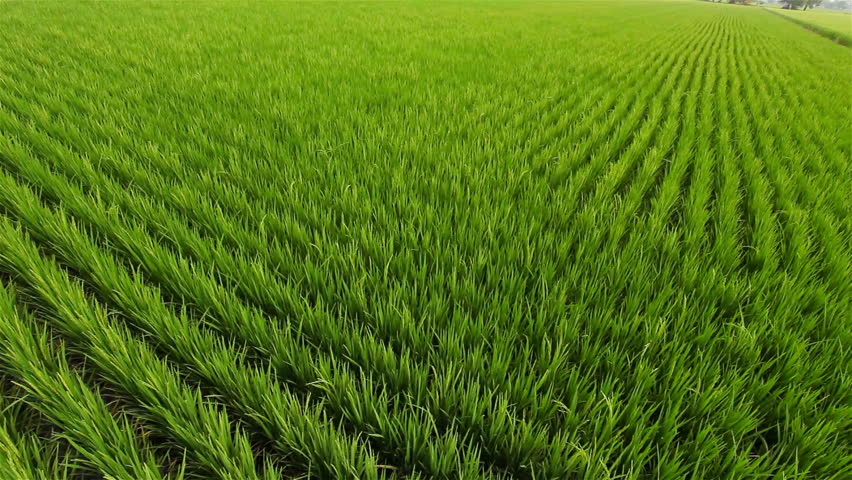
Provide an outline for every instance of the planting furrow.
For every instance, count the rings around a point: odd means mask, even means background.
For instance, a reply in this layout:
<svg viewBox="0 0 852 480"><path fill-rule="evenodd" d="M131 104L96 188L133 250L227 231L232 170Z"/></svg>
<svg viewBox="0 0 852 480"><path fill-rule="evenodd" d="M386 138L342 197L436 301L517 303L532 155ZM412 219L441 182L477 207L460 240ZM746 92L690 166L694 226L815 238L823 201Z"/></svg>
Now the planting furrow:
<svg viewBox="0 0 852 480"><path fill-rule="evenodd" d="M761 159L757 157L753 138L766 135L765 131L758 130L750 119L755 113L747 110L745 103L747 85L752 82L752 77L744 75L748 68L736 59L743 58L742 41L737 37L732 52L731 71L736 73L732 75L732 98L737 100L732 102L732 127L737 133L737 148L739 155L740 173L745 185L743 197L744 208L743 241L748 248L745 253L747 270L763 273L772 276L778 266L776 259L780 251L776 227L777 221L772 206L772 193L764 175Z"/></svg>
<svg viewBox="0 0 852 480"><path fill-rule="evenodd" d="M832 206L838 203L825 196L825 189L818 189L807 186L814 184L817 178L804 172L802 166L813 163L813 161L802 161L796 160L803 157L808 160L820 158L823 154L815 150L813 146L800 136L795 144L790 141L790 130L775 127L774 136L781 151L779 158L785 159L784 163L792 167L794 183L798 186L797 191L796 202L812 214L827 217L821 223L826 230L816 237L819 244L824 240L837 244L844 235L850 235L848 228L843 228L844 221L836 221L831 212ZM830 246L821 249L821 253L816 256L823 262L822 275L830 282L841 285L838 281L843 275L844 265L848 265L848 252L845 259L842 250ZM788 112L792 109L782 109L782 120L775 125L790 125L792 118ZM771 101L765 89L760 90L765 101ZM798 117L811 115L804 112L799 112ZM772 47L766 45L760 45L766 51ZM760 70L756 69L756 77L760 78ZM834 191L842 191L843 187L838 186ZM772 78L772 73L764 78ZM758 80L758 86L763 84ZM771 67L768 72L773 72Z"/></svg>
<svg viewBox="0 0 852 480"><path fill-rule="evenodd" d="M44 453L40 450L45 449L44 440L33 436L15 435L9 432L5 419L0 421L0 469L12 478L19 480L66 480L72 478L69 468L63 469L60 463L61 459L50 459L51 453Z"/></svg>
<svg viewBox="0 0 852 480"><path fill-rule="evenodd" d="M192 299L190 306L205 315L206 322L252 346L264 360L304 388L316 383L329 396L326 407L341 415L371 413L366 418L352 417L350 424L377 434L376 444L383 444L399 456L411 442L396 438L407 433L405 425L438 423L442 430L451 427L458 416L465 419L459 426L471 438L482 437L481 453L509 459L509 450L492 452L491 448L509 448L524 452L520 445L540 445L545 432L532 425L513 419L507 406L475 400L488 392L478 390L475 385L461 390L450 379L468 376L479 370L483 356L469 351L465 364L440 373L446 381L439 377L431 380L429 372L406 357L397 357L377 344L367 332L346 336L330 316L318 317L322 324L311 326L300 322L284 330L258 312L244 306L190 264L173 257L145 237L144 231L131 228L128 232L112 238L112 246L130 245L123 247L139 264L157 266L164 286L180 287L179 296ZM317 361L297 338L309 327L314 329L311 338L327 342L323 349L336 346L352 366L369 365L378 372L384 388L379 389L379 405L391 403L381 391L407 393L400 401L413 394L421 395L402 402L400 418L386 419L377 411L364 410L372 402L345 393L352 382L345 374L338 382L333 379L336 362L330 360L325 369L315 373L310 366ZM436 473L464 466L447 454L458 441L452 430L422 447L428 449L416 454L418 464ZM54 188L56 198L79 199L81 194L40 169L37 161L25 161L22 165L29 174L30 180L43 186L44 191ZM100 230L113 229L125 221L121 218L108 216L99 209L88 210L85 201L70 200L62 203ZM24 190L13 193L13 185L7 181L9 194L3 203L11 205L28 195ZM84 275L89 274L106 260L71 265ZM97 289L108 297L123 289L108 285L96 278ZM44 211L27 222L30 229L36 229L51 214ZM404 406L410 402L415 405L425 404L435 419L421 418L423 412ZM140 307L131 309L118 298L112 301L134 318L138 317ZM427 382L433 386L439 385L446 394L439 396L428 393ZM159 308L155 318L167 317L167 308L157 302L150 302ZM53 248L60 244L55 234L42 240ZM66 263L78 257L81 253L64 253ZM37 208L31 199L32 207L16 209L19 215ZM513 443L502 445L497 440L506 437L515 439ZM485 406L501 409L484 416ZM26 158L25 152L19 151L9 157ZM292 370L297 364L305 368L300 373ZM81 252L95 250L93 246L77 249ZM475 409L472 413L458 409L462 406ZM525 381L517 384L526 391L529 387ZM536 405L548 405L545 399L536 400ZM363 405L347 405L357 400L364 401ZM464 458L475 459L476 454L466 453ZM456 405L449 401L460 396ZM113 273L103 277L112 278L119 274ZM424 434L431 437L432 431L426 430ZM514 453L529 456L534 453Z"/></svg>
<svg viewBox="0 0 852 480"><path fill-rule="evenodd" d="M447 405L447 408L453 408L453 404L447 400L453 398L453 395L448 395L444 398L436 395L436 401L442 402L437 404L442 407L437 411L445 411L442 405ZM465 392L465 396L469 396L470 400L463 401L461 405L467 405L477 409L482 409L475 404L475 402L469 401L476 398L476 391L472 391L471 393ZM520 434L516 430L510 438L516 438L521 444L529 442L531 440L524 440L529 436ZM482 358L481 356L475 352L468 352L468 358L476 362L474 365L478 365ZM496 422L505 415L502 410L488 416L489 420ZM217 306L222 304L229 305L236 305L240 302L217 301L219 302L211 302L212 308L222 308ZM46 187L54 182L49 181L49 177L41 177L33 179ZM72 191L65 191L67 192L59 197L61 198L76 198L79 194ZM187 279L186 281L172 282L172 284L189 285L198 285L198 282ZM495 440L502 437L502 434L498 435L499 430L490 429L485 431L492 435ZM457 389L458 385L448 383L444 385L442 381L442 386L449 392L453 391L453 389ZM121 222L121 219L115 219L111 222L99 222L104 227L110 224L114 226L117 222ZM481 418L484 416L480 414L463 415L462 418ZM36 162L27 162L28 167L32 172ZM162 264L162 260L168 256L158 255L154 255L153 258L160 258L159 263ZM176 274L179 274L182 270L181 268L176 268L171 270ZM514 425L503 422L508 428L517 429ZM494 381L498 379L503 378L501 374L496 374ZM191 266L186 265L183 270L192 270ZM258 335L254 338L266 338L266 335ZM485 441L485 446L486 450L491 442ZM262 320L255 322L250 322L253 324L259 324L263 322ZM504 361L500 362L507 367L509 364ZM559 459L565 457L556 456L551 458ZM542 435L539 433L534 433L534 435L538 436ZM481 405L486 405L487 403L482 402ZM538 443L541 442L537 440L534 442ZM200 289L204 292L204 287ZM17 155L23 157L20 153ZM370 362L366 362L366 364L371 364ZM449 416L448 420L453 417ZM445 377L449 379L453 377ZM529 437L533 439L537 437ZM494 363L491 368L494 368ZM524 424L518 424L522 426Z"/></svg>
<svg viewBox="0 0 852 480"><path fill-rule="evenodd" d="M716 262L727 275L739 269L743 255L742 248L741 228L742 194L741 181L737 165L741 157L734 147L734 133L730 109L730 86L733 74L731 70L730 59L732 55L732 32L728 30L720 47L723 57L719 64L719 88L716 100L719 116L716 141L719 147L715 174L715 187L717 194L715 203L713 224L715 228L713 251Z"/></svg>
<svg viewBox="0 0 852 480"><path fill-rule="evenodd" d="M459 404L469 408L474 408L475 410L468 413L460 411L458 416L464 419L481 419L485 418L489 421L499 425L503 425L502 429L511 429L511 433L503 434L501 430L497 430L493 428L488 428L487 425L476 427L477 426L467 428L477 428L473 432L477 431L482 432L478 435L483 435L487 432L489 436L493 436L493 441L486 442L484 447L487 451L488 446L495 444L499 447L498 439L503 438L514 438L518 445L531 444L540 444L542 440L536 440L536 438L541 438L543 432L533 430L531 426L526 424L513 421L507 422L501 419L511 418L506 416L506 405L497 404L500 410L486 416L483 415L482 408L486 405L490 405L492 402L474 402L477 390L473 389L469 391L458 391L458 385L442 381L437 381L433 384L441 385L446 392L446 395L435 395L431 405L437 405L431 409L438 412L446 419L441 421L450 424L454 417L447 413L440 412L453 412L458 411L458 406L453 404L451 399L461 394L463 395ZM216 300L218 301L208 300L198 305L207 305L215 311L220 311L222 305L228 305L228 308L238 308L239 301ZM482 365L482 361L489 358L475 351L467 352L466 362L472 366ZM203 283L187 278L186 280L175 282L171 282L172 285L190 285L195 286L196 292L201 291L203 296L205 294L209 295L203 286ZM50 181L50 176L32 177L32 179L47 188L55 181ZM269 346L269 340L274 340L276 335L270 336L262 333L256 334L248 340L257 343L258 338L265 339ZM171 270L172 279L176 275L181 275L183 272L192 270L192 266L186 265L181 269L179 265ZM121 218L115 218L110 223L106 220L94 223L104 228L121 222ZM58 198L77 198L80 194L71 190L66 190L65 194L59 196ZM157 264L162 265L164 260L169 256L161 254L152 254L149 258L157 258ZM26 162L28 171L32 172L37 170L37 162ZM380 360L377 362L368 362L370 361L359 362L363 365L370 365L376 363L385 364L388 360ZM495 382L505 377L499 374L496 370L492 381ZM264 320L246 322L247 325L256 325L263 324ZM547 397L536 400L539 405L547 405ZM529 387L526 383L528 380L522 379L523 383L518 384L524 387L524 391L528 391ZM509 363L508 359L501 359L500 363L508 368ZM522 433L517 429L522 428L528 429L529 433ZM518 462L508 462L511 463L522 464L524 457L520 457ZM469 371L474 372L481 371L480 368L470 368ZM332 328L328 328L330 336L336 334ZM293 363L300 364L310 364L309 360L305 362L301 361ZM568 457L560 456L551 457L556 460ZM261 351L266 355L273 347L268 347L271 349ZM219 317L215 314L208 317L208 321L212 318ZM448 379L452 378L456 375L450 375L443 377ZM19 152L16 156L23 158L23 154ZM138 245L133 249L146 248ZM505 447L513 448L518 449L510 444ZM491 369L496 368L496 364L492 363ZM548 406L547 411L552 410L553 406ZM19 197L24 194L18 194L13 197ZM56 241L47 241L48 245ZM195 299L198 299L198 293L195 293ZM86 267L78 267L83 271ZM270 342L273 346L278 342ZM529 452L522 455L531 455ZM536 450L541 451L540 446ZM452 394L453 390L458 393ZM236 318L245 318L245 314L244 316ZM484 392L478 394L483 396ZM556 469L559 467L548 467ZM65 206L69 206L68 201ZM416 390L423 391L422 389Z"/></svg>
<svg viewBox="0 0 852 480"><path fill-rule="evenodd" d="M640 206L656 178L666 155L670 152L676 142L676 138L681 127L679 119L686 89L691 83L701 59L707 55L715 46L715 36L709 36L703 45L695 50L678 74L669 78L654 101L649 118L643 126L650 133L638 132L637 138L599 182L593 196L586 204L587 210L590 205L606 211L611 221L604 220L603 225L591 237L597 237L597 244L588 248L594 250L599 249L606 238L610 243L610 248L617 250L634 219ZM620 192L626 190L627 179L633 171L637 171L631 187L623 198ZM621 203L611 206L612 198L617 198L616 202Z"/></svg>
<svg viewBox="0 0 852 480"><path fill-rule="evenodd" d="M595 177L600 164L616 156L627 140L640 119L644 117L649 104L648 100L664 82L670 72L677 71L686 57L671 50L661 58L661 64L651 66L646 70L645 77L636 81L627 94L622 93L621 102L601 119L593 117L586 120L590 125L585 141L575 147L569 156L568 169L557 166L550 179L551 185L557 185L563 182L573 188L577 188L582 192L590 177ZM696 47L707 31L713 28L712 23L699 30L699 34L691 37L684 47L684 51L689 51ZM584 164L580 169L576 169L571 165ZM579 181L579 187L574 186Z"/></svg>
<svg viewBox="0 0 852 480"><path fill-rule="evenodd" d="M693 71L685 92L682 92L682 118L680 122L678 135L671 158L665 160L669 165L661 175L661 179L652 199L647 202L647 213L644 219L653 235L659 236L660 246L669 241L661 238L668 235L669 229L673 227L676 235L681 235L680 227L683 219L684 192L688 191L688 180L694 167L694 156L697 151L696 143L699 105L698 101L699 93L705 89L704 81L708 75L708 61L717 49L714 42L706 54L699 57L697 65ZM668 254L676 253L677 248L669 248Z"/></svg>
<svg viewBox="0 0 852 480"><path fill-rule="evenodd" d="M0 471L17 480L70 480L78 469L70 465L76 458L63 452L65 445L57 438L46 439L38 433L34 427L40 426L40 420L21 400L14 388L9 385L8 379L0 377L2 384L0 388Z"/></svg>
<svg viewBox="0 0 852 480"><path fill-rule="evenodd" d="M126 418L114 418L104 401L86 385L79 375L73 372L65 360L64 345L53 348L46 332L36 331L33 318L20 316L8 287L0 285L0 341L3 372L15 379L25 393L25 401L53 424L62 429L61 434L87 462L108 478L136 480L165 478L161 473L149 445L139 445L136 431Z"/></svg>
<svg viewBox="0 0 852 480"><path fill-rule="evenodd" d="M69 345L84 355L104 380L120 388L129 402L137 406L147 421L182 446L195 461L218 477L232 479L278 478L274 470L268 469L264 475L259 475L255 466L254 455L247 437L236 427L236 433L226 413L203 399L199 392L187 389L174 371L143 344L132 338L126 330L113 325L108 318L107 312L90 302L80 286L72 282L55 264L41 257L38 249L4 217L0 222L0 270L16 275L31 289L51 312L51 325L75 343Z"/></svg>
<svg viewBox="0 0 852 480"><path fill-rule="evenodd" d="M67 220L45 209L23 189L14 185L6 176L4 190L12 192L17 199L3 198L2 205L16 215L36 237L52 247L69 266L89 277L96 291L120 308L137 327L151 336L160 348L167 349L175 361L187 365L195 375L222 395L226 403L264 433L292 464L308 469L317 469L321 474L363 478L376 476L376 468L369 455L362 454L359 443L342 438L322 419L318 409L305 406L286 389L280 389L273 373L247 365L241 353L227 348L229 344L201 330L194 321L186 317L176 318L159 298L158 292L147 289L137 283L119 266L105 256ZM353 381L346 377L343 384L350 385Z"/></svg>

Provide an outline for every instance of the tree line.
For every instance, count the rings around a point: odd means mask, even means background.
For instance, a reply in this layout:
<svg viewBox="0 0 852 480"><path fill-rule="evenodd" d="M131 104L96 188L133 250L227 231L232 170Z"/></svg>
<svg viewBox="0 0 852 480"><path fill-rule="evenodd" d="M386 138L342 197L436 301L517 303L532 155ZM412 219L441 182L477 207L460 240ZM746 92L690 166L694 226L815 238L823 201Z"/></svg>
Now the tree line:
<svg viewBox="0 0 852 480"><path fill-rule="evenodd" d="M778 2L782 7L783 9L796 10L805 10L821 5L824 0L781 0ZM776 3L774 2L766 2L759 0L706 0L716 3L726 3L742 5L755 5L765 3Z"/></svg>

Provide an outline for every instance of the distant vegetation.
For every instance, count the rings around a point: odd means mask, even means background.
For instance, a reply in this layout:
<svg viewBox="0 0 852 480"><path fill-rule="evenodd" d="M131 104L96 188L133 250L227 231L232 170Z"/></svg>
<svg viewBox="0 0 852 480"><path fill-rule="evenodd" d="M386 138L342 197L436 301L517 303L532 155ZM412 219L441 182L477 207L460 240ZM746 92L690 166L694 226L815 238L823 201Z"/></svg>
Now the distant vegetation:
<svg viewBox="0 0 852 480"><path fill-rule="evenodd" d="M18 480L302 479L515 480L849 479L852 414L852 153L849 51L764 10L686 1L200 2L0 2L0 478Z"/></svg>
<svg viewBox="0 0 852 480"><path fill-rule="evenodd" d="M849 13L824 10L817 10L801 11L785 9L772 9L772 13L778 13L795 22L826 37L846 46L852 46L852 17Z"/></svg>
<svg viewBox="0 0 852 480"><path fill-rule="evenodd" d="M783 9L800 10L806 10L820 5L823 0L780 0Z"/></svg>

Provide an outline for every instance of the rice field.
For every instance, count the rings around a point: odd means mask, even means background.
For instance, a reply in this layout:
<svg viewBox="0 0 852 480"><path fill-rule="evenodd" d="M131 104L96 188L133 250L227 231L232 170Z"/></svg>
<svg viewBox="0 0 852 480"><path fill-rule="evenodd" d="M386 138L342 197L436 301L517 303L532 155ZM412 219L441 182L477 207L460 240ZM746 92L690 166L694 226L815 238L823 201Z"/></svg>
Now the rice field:
<svg viewBox="0 0 852 480"><path fill-rule="evenodd" d="M852 65L849 50L763 9L678 0L403 2L130 2L0 2L0 470L13 479L561 479L849 479L852 475L852 174Z"/></svg>
<svg viewBox="0 0 852 480"><path fill-rule="evenodd" d="M852 14L843 11L825 10L809 10L805 11L776 9L780 13L816 25L848 35L852 35Z"/></svg>
<svg viewBox="0 0 852 480"><path fill-rule="evenodd" d="M844 11L826 10L822 9L818 10L786 10L779 8L772 8L771 11L782 15L823 35L849 47L852 47L852 13Z"/></svg>

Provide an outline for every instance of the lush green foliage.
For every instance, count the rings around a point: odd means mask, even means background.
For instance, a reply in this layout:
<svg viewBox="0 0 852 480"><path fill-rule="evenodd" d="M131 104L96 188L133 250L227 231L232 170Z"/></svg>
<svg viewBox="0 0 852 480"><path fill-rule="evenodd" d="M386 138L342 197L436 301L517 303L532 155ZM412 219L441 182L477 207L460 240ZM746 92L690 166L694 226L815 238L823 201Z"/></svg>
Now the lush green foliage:
<svg viewBox="0 0 852 480"><path fill-rule="evenodd" d="M0 284L0 469L22 479L73 478L157 479L164 478L665 478L849 478L852 461L852 215L850 65L848 50L763 10L695 2L441 3L253 3L250 2L0 3Z"/></svg>

